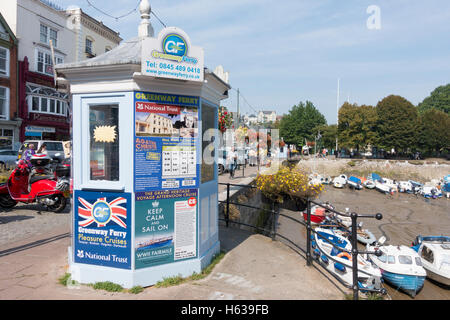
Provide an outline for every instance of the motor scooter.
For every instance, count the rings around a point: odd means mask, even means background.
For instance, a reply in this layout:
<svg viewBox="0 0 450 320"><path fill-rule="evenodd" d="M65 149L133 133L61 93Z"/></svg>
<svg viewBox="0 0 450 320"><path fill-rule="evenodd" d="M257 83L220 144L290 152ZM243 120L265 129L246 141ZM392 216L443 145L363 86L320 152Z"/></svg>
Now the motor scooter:
<svg viewBox="0 0 450 320"><path fill-rule="evenodd" d="M0 207L7 208L13 208L18 202L27 203L38 203L43 205L53 212L61 212L66 206L67 200L70 196L70 186L67 179L58 179L55 174L48 174L44 168L49 163L50 159L47 155L35 154L30 161L32 166L24 160L19 160L17 167L12 172L6 183L0 184Z"/></svg>

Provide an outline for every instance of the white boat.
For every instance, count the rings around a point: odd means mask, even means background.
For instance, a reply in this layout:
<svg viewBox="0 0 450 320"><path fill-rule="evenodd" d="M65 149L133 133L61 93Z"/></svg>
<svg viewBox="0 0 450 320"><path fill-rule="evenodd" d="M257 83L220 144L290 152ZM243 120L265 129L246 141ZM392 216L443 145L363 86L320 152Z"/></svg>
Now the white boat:
<svg viewBox="0 0 450 320"><path fill-rule="evenodd" d="M374 189L375 187L375 182L372 180L367 180L363 182L364 187L368 188L369 189Z"/></svg>
<svg viewBox="0 0 450 320"><path fill-rule="evenodd" d="M418 235L413 243L413 247L417 252L421 259L423 267L425 268L428 278L450 287L450 237L446 236L422 236Z"/></svg>
<svg viewBox="0 0 450 320"><path fill-rule="evenodd" d="M390 186L384 183L377 180L375 182L375 189L383 193L387 193L385 194L391 193L391 189Z"/></svg>
<svg viewBox="0 0 450 320"><path fill-rule="evenodd" d="M348 286L352 286L353 282L352 257L349 252L353 249L349 240L333 231L332 229L316 228L312 245L314 249L313 253L318 260L320 264L333 274ZM358 265L358 285L360 289L385 290L382 287L381 274L380 270L363 257L362 255L357 255Z"/></svg>
<svg viewBox="0 0 450 320"><path fill-rule="evenodd" d="M318 185L322 183L322 176L318 174L310 174L309 176L309 180L308 184L311 185Z"/></svg>
<svg viewBox="0 0 450 320"><path fill-rule="evenodd" d="M396 181L391 179L383 178L382 179L384 184L390 187L392 193L393 192L398 192L398 186Z"/></svg>
<svg viewBox="0 0 450 320"><path fill-rule="evenodd" d="M328 185L332 183L332 178L330 176L326 176L321 178L321 183L324 184Z"/></svg>
<svg viewBox="0 0 450 320"><path fill-rule="evenodd" d="M363 187L361 180L361 179L358 178L353 176L350 176L347 181L347 183L349 187L357 190L361 190Z"/></svg>
<svg viewBox="0 0 450 320"><path fill-rule="evenodd" d="M398 184L398 188L399 192L406 193L413 193L413 187L411 183L412 182L406 181L399 181Z"/></svg>
<svg viewBox="0 0 450 320"><path fill-rule="evenodd" d="M420 189L419 194L423 195L426 198L432 198L434 199L442 197L442 191L437 188L431 185L425 185Z"/></svg>
<svg viewBox="0 0 450 320"><path fill-rule="evenodd" d="M333 181L333 186L337 188L343 188L347 183L347 176L343 174L342 174L339 176L334 178Z"/></svg>
<svg viewBox="0 0 450 320"><path fill-rule="evenodd" d="M391 284L394 288L402 290L414 298L424 285L426 274L419 256L416 251L409 247L403 245L399 246L389 245L383 245L386 239L383 237L373 245L367 245L366 247L368 251L380 250L382 254L379 256L372 254L367 255L367 258L371 260L381 271L383 279L387 282Z"/></svg>

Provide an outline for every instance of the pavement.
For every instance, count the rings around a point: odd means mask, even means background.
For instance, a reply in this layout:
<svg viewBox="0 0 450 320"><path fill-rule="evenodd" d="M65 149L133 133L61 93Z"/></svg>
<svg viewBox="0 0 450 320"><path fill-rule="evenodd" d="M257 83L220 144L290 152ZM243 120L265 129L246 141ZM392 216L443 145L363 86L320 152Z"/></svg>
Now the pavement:
<svg viewBox="0 0 450 320"><path fill-rule="evenodd" d="M90 286L77 284L68 286L59 285L58 279L65 275L68 269L67 248L71 245L70 224L61 224L44 233L40 233L0 246L0 300L107 300L111 299L124 300L290 300L342 300L347 292L333 279L328 277L317 266L306 266L306 261L304 257L281 242L274 241L270 238L238 229L219 226L219 237L221 248L226 254L206 278L165 288L147 287L140 294L124 293L114 293L94 289ZM244 183L257 174L246 170L246 177L235 177L231 183Z"/></svg>

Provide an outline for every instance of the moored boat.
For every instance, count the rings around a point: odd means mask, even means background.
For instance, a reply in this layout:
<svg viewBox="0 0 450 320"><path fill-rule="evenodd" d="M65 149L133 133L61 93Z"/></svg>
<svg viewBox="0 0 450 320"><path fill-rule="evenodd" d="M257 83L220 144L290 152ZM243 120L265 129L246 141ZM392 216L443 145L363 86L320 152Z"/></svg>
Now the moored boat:
<svg viewBox="0 0 450 320"><path fill-rule="evenodd" d="M415 240L412 247L417 252L420 257L428 278L450 287L450 236L424 236L418 235Z"/></svg>
<svg viewBox="0 0 450 320"><path fill-rule="evenodd" d="M347 183L347 176L343 174L342 174L339 176L334 178L333 181L333 186L337 188L343 188Z"/></svg>
<svg viewBox="0 0 450 320"><path fill-rule="evenodd" d="M361 180L361 179L354 176L350 176L347 181L348 186L351 188L358 189L356 190L361 190L363 187Z"/></svg>
<svg viewBox="0 0 450 320"><path fill-rule="evenodd" d="M320 264L333 274L349 287L353 284L353 273L352 256L349 252L353 249L349 240L330 229L316 228L313 243L314 253ZM383 290L381 278L381 273L379 269L373 265L361 255L357 255L358 265L358 285L360 289Z"/></svg>
<svg viewBox="0 0 450 320"><path fill-rule="evenodd" d="M426 276L426 272L422 265L419 255L412 248L402 245L398 246L390 245L383 245L386 238L382 237L375 245L367 245L366 247L368 251L380 250L382 254L379 256L372 254L367 256L381 271L382 276L385 281L389 283L395 288L403 291L414 298L418 292L422 289Z"/></svg>
<svg viewBox="0 0 450 320"><path fill-rule="evenodd" d="M320 206L316 205L311 207L311 215L310 213L311 224L316 225L322 223L325 219L326 213L326 209ZM307 221L307 212L306 210L302 213L305 221Z"/></svg>

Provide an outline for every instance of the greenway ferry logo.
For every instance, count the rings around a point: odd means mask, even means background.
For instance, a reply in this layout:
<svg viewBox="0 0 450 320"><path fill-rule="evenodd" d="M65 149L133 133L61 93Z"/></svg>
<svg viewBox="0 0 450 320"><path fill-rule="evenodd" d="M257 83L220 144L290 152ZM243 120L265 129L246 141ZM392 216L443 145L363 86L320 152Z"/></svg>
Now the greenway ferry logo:
<svg viewBox="0 0 450 320"><path fill-rule="evenodd" d="M148 37L144 39L142 43L141 62L141 71L143 75L165 78L196 81L203 81L204 75L204 52L202 48L197 46L192 46L188 35L182 29L175 27L168 27L161 30L156 38Z"/></svg>
<svg viewBox="0 0 450 320"><path fill-rule="evenodd" d="M120 226L126 229L126 224L124 221L127 217L127 209L120 205L126 204L126 199L122 197L118 197L110 202L106 202L106 198L100 198L96 200L93 204L86 200L78 196L78 201L82 205L78 207L78 215L81 220L79 222L79 226L86 227L90 225L95 223L99 227L103 227L111 221Z"/></svg>
<svg viewBox="0 0 450 320"><path fill-rule="evenodd" d="M178 34L174 33L170 33L163 38L161 46L163 52L158 52L157 50L153 50L151 54L153 58L165 59L166 60L175 61L179 63L185 62L186 63L197 64L198 59L194 57L187 57L188 49L188 44L185 38Z"/></svg>

